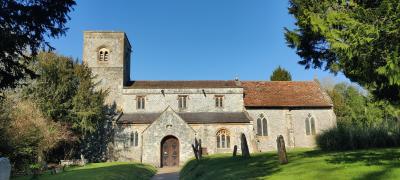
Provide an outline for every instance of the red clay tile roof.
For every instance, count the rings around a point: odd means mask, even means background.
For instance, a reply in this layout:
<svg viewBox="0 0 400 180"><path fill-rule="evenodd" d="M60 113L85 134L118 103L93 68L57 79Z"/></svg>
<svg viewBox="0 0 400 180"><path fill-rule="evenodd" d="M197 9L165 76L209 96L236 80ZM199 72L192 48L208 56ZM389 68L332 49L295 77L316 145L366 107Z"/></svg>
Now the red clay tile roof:
<svg viewBox="0 0 400 180"><path fill-rule="evenodd" d="M248 81L241 81L241 85L243 86L244 90L244 103L246 107L332 107L332 103L330 99L323 91L318 83L314 81Z"/></svg>
<svg viewBox="0 0 400 180"><path fill-rule="evenodd" d="M235 81L231 80L198 80L194 81L131 81L129 85L124 87L124 88L133 89L176 89L183 88L181 89L200 88L240 88L240 86Z"/></svg>

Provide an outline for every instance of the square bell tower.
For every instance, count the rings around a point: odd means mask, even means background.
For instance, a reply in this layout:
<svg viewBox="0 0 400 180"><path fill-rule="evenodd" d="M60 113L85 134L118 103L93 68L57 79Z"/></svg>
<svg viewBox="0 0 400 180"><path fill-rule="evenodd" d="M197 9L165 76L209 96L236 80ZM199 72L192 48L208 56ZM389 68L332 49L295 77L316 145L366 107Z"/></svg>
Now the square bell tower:
<svg viewBox="0 0 400 180"><path fill-rule="evenodd" d="M130 62L131 46L125 32L101 31L84 31L83 46L83 62L91 69L94 76L95 76L94 83L98 83L98 88L105 90L108 90L109 94L105 100L107 104L111 105L115 103L119 109L122 105L122 92L123 86L128 84L130 80Z"/></svg>

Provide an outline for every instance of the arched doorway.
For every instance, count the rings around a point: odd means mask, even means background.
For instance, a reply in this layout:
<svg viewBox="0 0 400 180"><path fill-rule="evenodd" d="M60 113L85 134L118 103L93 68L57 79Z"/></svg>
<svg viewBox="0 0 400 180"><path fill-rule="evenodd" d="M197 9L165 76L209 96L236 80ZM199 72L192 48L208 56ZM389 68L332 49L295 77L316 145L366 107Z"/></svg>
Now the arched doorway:
<svg viewBox="0 0 400 180"><path fill-rule="evenodd" d="M161 167L168 166L178 166L179 164L179 141L176 137L172 136L165 136L161 142Z"/></svg>

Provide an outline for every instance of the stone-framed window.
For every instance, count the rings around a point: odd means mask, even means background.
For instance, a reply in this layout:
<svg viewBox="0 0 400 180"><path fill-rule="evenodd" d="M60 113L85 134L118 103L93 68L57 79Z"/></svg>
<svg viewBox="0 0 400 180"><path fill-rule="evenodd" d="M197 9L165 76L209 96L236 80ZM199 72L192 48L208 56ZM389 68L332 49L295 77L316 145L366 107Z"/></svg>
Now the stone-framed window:
<svg viewBox="0 0 400 180"><path fill-rule="evenodd" d="M260 114L258 118L257 119L257 135L260 136L268 136L268 122L265 116L263 115L265 114Z"/></svg>
<svg viewBox="0 0 400 180"><path fill-rule="evenodd" d="M180 110L187 109L187 102L188 96L186 95L179 95L178 98L178 107Z"/></svg>
<svg viewBox="0 0 400 180"><path fill-rule="evenodd" d="M98 60L101 61L107 61L109 60L109 56L110 52L109 50L105 48L101 48L98 52Z"/></svg>
<svg viewBox="0 0 400 180"><path fill-rule="evenodd" d="M133 132L131 132L130 135L130 146L133 147L137 147L138 145L138 140L139 142L138 135L137 131Z"/></svg>
<svg viewBox="0 0 400 180"><path fill-rule="evenodd" d="M223 128L224 129L220 129L217 133L216 135L217 141L217 148L230 148L230 134L228 130Z"/></svg>
<svg viewBox="0 0 400 180"><path fill-rule="evenodd" d="M305 125L306 135L314 135L316 134L315 119L311 114L308 114L308 116L305 120Z"/></svg>
<svg viewBox="0 0 400 180"><path fill-rule="evenodd" d="M145 109L145 96L137 96L136 99L137 103L136 101L136 108L139 109Z"/></svg>
<svg viewBox="0 0 400 180"><path fill-rule="evenodd" d="M215 95L215 107L219 108L223 108L223 102L224 96L222 95Z"/></svg>

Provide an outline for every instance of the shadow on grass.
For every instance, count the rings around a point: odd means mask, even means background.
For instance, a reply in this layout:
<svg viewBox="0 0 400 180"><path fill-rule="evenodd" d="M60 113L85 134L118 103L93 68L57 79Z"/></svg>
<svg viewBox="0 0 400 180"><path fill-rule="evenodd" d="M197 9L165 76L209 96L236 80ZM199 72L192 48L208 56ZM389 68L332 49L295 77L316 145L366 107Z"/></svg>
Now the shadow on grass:
<svg viewBox="0 0 400 180"><path fill-rule="evenodd" d="M231 155L224 154L216 157L212 155L212 158L205 157L202 161L189 161L180 172L182 179L254 179L258 177L268 176L269 175L277 172L280 170L277 161L277 156L270 154L254 154L249 158L235 157L231 157Z"/></svg>
<svg viewBox="0 0 400 180"><path fill-rule="evenodd" d="M62 173L54 175L46 174L38 177L39 180L56 180L54 179L61 180L76 180L93 179L100 180L105 179L103 180L116 179L114 180L120 179L124 180L125 179L150 179L155 173L155 169L147 165L137 164L116 164L114 165L94 167L82 167L69 169ZM26 176L24 177L19 177L15 179L30 179L31 177Z"/></svg>
<svg viewBox="0 0 400 180"><path fill-rule="evenodd" d="M390 148L392 149L375 149L363 150L351 151L331 152L327 152L319 150L309 151L302 153L302 156L307 157L315 157L322 156L326 155L328 157L325 162L332 164L351 164L360 163L366 166L379 166L383 167L382 170L369 172L364 174L360 177L355 179L385 179L385 175L395 169L400 168L400 149Z"/></svg>
<svg viewBox="0 0 400 180"><path fill-rule="evenodd" d="M368 173L364 174L363 176L357 179L385 179L385 175L394 169L400 168L400 149L377 149L375 150L365 150L346 152L340 152L332 154L328 160L327 158L327 163L340 164L346 164L361 163L367 166L382 166L381 170Z"/></svg>

